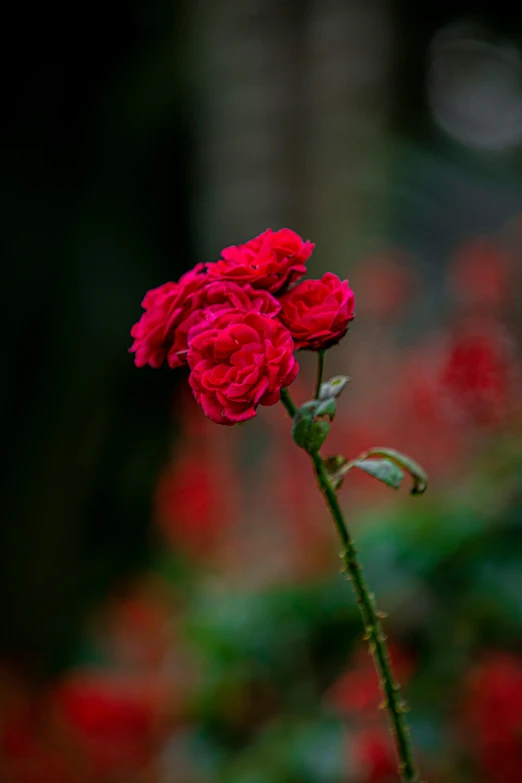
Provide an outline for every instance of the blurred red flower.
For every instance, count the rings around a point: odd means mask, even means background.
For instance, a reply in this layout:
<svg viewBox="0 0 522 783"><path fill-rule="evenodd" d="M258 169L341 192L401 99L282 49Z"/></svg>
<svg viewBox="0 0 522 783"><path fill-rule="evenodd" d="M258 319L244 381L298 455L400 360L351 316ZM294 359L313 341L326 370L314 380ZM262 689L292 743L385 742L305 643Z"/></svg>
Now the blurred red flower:
<svg viewBox="0 0 522 783"><path fill-rule="evenodd" d="M86 673L73 673L61 683L56 693L59 708L90 765L94 780L127 782L136 779L136 773L154 762L165 733L166 705L158 688L131 678Z"/></svg>
<svg viewBox="0 0 522 783"><path fill-rule="evenodd" d="M360 647L354 654L351 664L344 674L332 685L326 696L327 702L343 715L369 712L372 716L382 700L378 677L372 660L367 650ZM413 673L414 667L413 661L402 649L391 642L388 643L392 668L395 678L401 684L407 682Z"/></svg>
<svg viewBox="0 0 522 783"><path fill-rule="evenodd" d="M477 425L489 425L498 424L509 412L513 398L515 366L513 344L503 328L495 323L482 324L471 323L465 325L454 337L450 344L446 360L442 368L440 378L441 391L444 399L457 417L463 421Z"/></svg>
<svg viewBox="0 0 522 783"><path fill-rule="evenodd" d="M218 539L221 529L220 519L223 512L221 493L217 485L210 466L197 456L188 454L182 456L169 468L164 473L157 488L156 497L156 518L159 526L165 536L175 548L193 554L199 554L210 548Z"/></svg>
<svg viewBox="0 0 522 783"><path fill-rule="evenodd" d="M350 750L351 762L355 769L358 783L394 783L399 780L396 758L392 742L385 726L381 727L366 728L355 732L350 736Z"/></svg>
<svg viewBox="0 0 522 783"><path fill-rule="evenodd" d="M502 246L499 242L487 237L477 237L468 241L458 249L453 259L452 269L450 273L450 284L458 302L472 307L496 309L504 305L512 293L513 263L509 253Z"/></svg>
<svg viewBox="0 0 522 783"><path fill-rule="evenodd" d="M463 717L465 731L469 737L468 746L474 754L487 783L519 783L522 776L522 659L506 652L499 652L493 654L473 671L467 681Z"/></svg>
<svg viewBox="0 0 522 783"><path fill-rule="evenodd" d="M51 686L31 688L20 680L12 682L10 692L2 700L0 723L0 778L3 783L135 783L141 783L157 761L158 752L165 738L169 713L165 692L154 683L133 678L122 678L109 673L85 671L72 673Z"/></svg>
<svg viewBox="0 0 522 783"><path fill-rule="evenodd" d="M349 768L353 770L353 776L349 779L362 783L394 783L399 780L393 744L389 734L384 713L378 710L383 698L380 689L378 677L368 651L361 647L356 650L349 668L334 684L327 693L326 700L343 717L353 719L347 730L347 747ZM395 680L402 684L408 681L414 671L414 661L401 647L389 642L390 657Z"/></svg>
<svg viewBox="0 0 522 783"><path fill-rule="evenodd" d="M88 780L74 751L65 741L60 743L46 699L42 700L34 693L32 700L21 693L13 699L2 703L2 712L0 720L0 778L3 783L82 783ZM78 766L78 775L74 773ZM74 763L75 757L79 763Z"/></svg>
<svg viewBox="0 0 522 783"><path fill-rule="evenodd" d="M412 271L410 261L403 252L396 248L392 248L387 252L365 258L357 267L354 274L355 283L358 294L359 309L365 318L373 318L387 320L400 316L404 311L407 298L411 296L417 283L416 276Z"/></svg>
<svg viewBox="0 0 522 783"><path fill-rule="evenodd" d="M236 508L239 474L230 451L232 442L220 434L208 419L200 415L199 407L187 389L178 401L178 411L182 426L178 453L159 478L154 499L154 521L174 550L192 556L199 556L212 552L222 539L224 531L237 520Z"/></svg>

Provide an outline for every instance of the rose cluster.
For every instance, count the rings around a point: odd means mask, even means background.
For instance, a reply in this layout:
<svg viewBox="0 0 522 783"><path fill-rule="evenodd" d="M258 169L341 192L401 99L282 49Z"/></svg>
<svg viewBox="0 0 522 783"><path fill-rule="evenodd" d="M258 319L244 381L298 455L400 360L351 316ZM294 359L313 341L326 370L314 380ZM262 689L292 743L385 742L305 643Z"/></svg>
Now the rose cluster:
<svg viewBox="0 0 522 783"><path fill-rule="evenodd" d="M255 417L257 405L273 405L279 400L281 390L293 382L299 370L294 354L295 349L323 350L338 342L346 332L354 315L355 297L347 282L330 273L325 273L321 279L298 282L306 272L306 265L315 245L303 240L292 230L285 228L275 232L270 229L244 244L223 249L219 261L198 265L175 282L169 282L147 292L142 304L145 312L131 330L136 366L160 367L165 361L173 368L188 364L190 371L189 382L195 397L207 416L216 423L231 425Z"/></svg>

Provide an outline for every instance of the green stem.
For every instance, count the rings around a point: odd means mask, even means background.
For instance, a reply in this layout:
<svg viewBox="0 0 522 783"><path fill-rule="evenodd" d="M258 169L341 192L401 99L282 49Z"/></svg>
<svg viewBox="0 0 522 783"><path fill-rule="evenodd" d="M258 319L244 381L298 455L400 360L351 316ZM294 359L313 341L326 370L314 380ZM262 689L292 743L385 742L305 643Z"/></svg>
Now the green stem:
<svg viewBox="0 0 522 783"><path fill-rule="evenodd" d="M297 408L289 394L286 389L281 389L281 401L292 419L294 418L296 411L297 413Z"/></svg>
<svg viewBox="0 0 522 783"><path fill-rule="evenodd" d="M406 783L418 783L419 779L415 764L404 713L407 706L401 697L399 685L393 679L385 635L380 621L373 594L368 589L356 556L354 545L347 528L335 493L331 486L323 461L319 454L315 453L311 456L319 486L328 506L343 546L342 556L351 580L365 627L365 636L368 641L379 677L384 697L384 706L387 711L395 742L401 778Z"/></svg>
<svg viewBox="0 0 522 783"><path fill-rule="evenodd" d="M317 352L317 357L318 361L317 366L317 373L315 390L314 395L315 398L318 399L322 381L323 372L324 364L325 351L326 350L322 349Z"/></svg>
<svg viewBox="0 0 522 783"><path fill-rule="evenodd" d="M351 580L365 628L365 637L368 641L380 682L384 698L383 706L387 711L396 750L399 774L403 783L419 783L419 776L415 763L405 715L406 705L401 696L399 685L393 679L386 640L373 595L365 582L354 545L346 525L336 494L333 489L320 454L317 452L310 455L319 487L329 509L343 547L342 557ZM287 391L283 390L281 394L282 402L292 419L297 410Z"/></svg>

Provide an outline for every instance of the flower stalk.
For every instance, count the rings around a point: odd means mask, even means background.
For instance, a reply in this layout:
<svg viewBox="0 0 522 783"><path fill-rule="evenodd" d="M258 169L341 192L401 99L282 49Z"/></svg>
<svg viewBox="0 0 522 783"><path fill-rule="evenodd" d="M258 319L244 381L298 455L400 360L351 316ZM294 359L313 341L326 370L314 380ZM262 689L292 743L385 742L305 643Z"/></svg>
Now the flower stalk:
<svg viewBox="0 0 522 783"><path fill-rule="evenodd" d="M259 406L273 406L281 399L292 419L292 440L310 455L318 485L340 536L344 568L354 588L367 639L376 666L396 748L399 772L403 783L419 783L404 714L406 707L391 671L386 639L374 598L365 581L336 494L348 472L356 467L396 490L407 472L413 480L411 494L420 495L426 490L427 478L421 466L409 457L388 447L373 447L352 461L339 454L325 459L319 454L337 412L337 399L350 379L346 376L336 376L323 383L325 351L345 337L355 314L355 296L347 281L328 271L319 279L301 280L315 245L285 227L275 232L269 229L245 243L223 249L219 261L198 264L176 282L167 282L145 294L141 319L131 328L135 365L159 368L165 361L172 369L188 363L190 388L206 416L217 424L231 426L255 418ZM318 359L314 398L297 409L287 390L300 371L295 352L304 349L316 352Z"/></svg>
<svg viewBox="0 0 522 783"><path fill-rule="evenodd" d="M321 387L324 367L325 349L320 349L317 353L318 358L317 369L316 383L315 387L314 398L318 399L320 394Z"/></svg>
<svg viewBox="0 0 522 783"><path fill-rule="evenodd" d="M403 783L421 783L415 762L405 714L407 706L401 695L399 684L393 678L385 634L380 619L381 614L377 609L374 596L370 591L365 581L357 557L357 553L343 516L336 493L333 488L322 458L317 450L310 455L319 489L325 500L341 542L344 568L352 584L365 629L365 639L368 643L378 675L383 698L382 707L386 710L395 747L399 773ZM283 389L281 393L281 401L293 420L297 409L287 390Z"/></svg>

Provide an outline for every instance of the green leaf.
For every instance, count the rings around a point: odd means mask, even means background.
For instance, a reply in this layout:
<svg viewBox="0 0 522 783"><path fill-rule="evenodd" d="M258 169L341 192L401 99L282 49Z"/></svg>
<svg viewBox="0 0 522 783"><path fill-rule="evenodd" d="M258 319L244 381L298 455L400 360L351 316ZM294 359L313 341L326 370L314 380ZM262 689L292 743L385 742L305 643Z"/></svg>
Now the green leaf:
<svg viewBox="0 0 522 783"><path fill-rule="evenodd" d="M414 484L410 494L419 495L426 491L428 478L426 474L419 464L409 457L393 449L382 447L374 447L362 453L356 458L349 461L340 455L327 458L324 462L332 487L336 490L340 488L346 475L353 467L357 467L396 490L400 487L405 471L411 474Z"/></svg>
<svg viewBox="0 0 522 783"><path fill-rule="evenodd" d="M428 479L427 475L421 466L411 458L404 454L396 450L384 447L375 447L368 450L365 455L367 457L375 456L384 457L391 461L400 468L409 473L412 477L414 485L409 494L416 495L423 494L427 488L428 483Z"/></svg>
<svg viewBox="0 0 522 783"><path fill-rule="evenodd" d="M404 475L403 471L393 462L387 459L367 459L355 462L356 467L382 482L393 489L397 490L401 485Z"/></svg>
<svg viewBox="0 0 522 783"><path fill-rule="evenodd" d="M297 411L293 419L292 434L295 443L310 454L318 452L329 432L331 422L334 418L336 407L335 399L330 399L326 400L312 400L302 405Z"/></svg>

